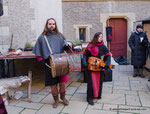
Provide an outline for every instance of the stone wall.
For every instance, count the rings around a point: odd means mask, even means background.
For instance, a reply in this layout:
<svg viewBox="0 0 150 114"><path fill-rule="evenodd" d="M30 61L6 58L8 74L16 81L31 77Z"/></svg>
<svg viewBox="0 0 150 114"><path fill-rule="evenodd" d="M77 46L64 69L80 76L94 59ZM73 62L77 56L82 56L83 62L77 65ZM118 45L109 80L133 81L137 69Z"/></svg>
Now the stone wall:
<svg viewBox="0 0 150 114"><path fill-rule="evenodd" d="M20 48L24 48L26 42L35 42L40 34L41 34L43 30L47 19L50 18L55 18L56 20L60 31L62 32L62 4L61 0L41 0L43 1L37 0L3 0L3 5L4 15L2 16L0 16L0 51L2 52L6 52L8 49L10 45L10 40L13 33L13 47L17 48L22 47Z"/></svg>
<svg viewBox="0 0 150 114"><path fill-rule="evenodd" d="M10 45L10 40L13 33L13 46L17 48L17 47L21 47L24 48L25 44L25 42L30 41L34 39L35 39L35 31L32 31L31 28L31 20L35 19L34 18L34 9L32 8L30 8L30 0L3 0L3 3L4 15L0 17L0 47L1 51L6 51Z"/></svg>
<svg viewBox="0 0 150 114"><path fill-rule="evenodd" d="M91 27L89 30L90 32L88 37L90 37L90 41L91 40L96 32L100 31L103 33L103 37L105 45L107 45L106 38L106 33L105 29L106 25L108 19L113 18L123 18L127 20L127 42L132 30L135 29L136 24L138 24L140 23L135 21L141 20L150 16L150 7L149 9L150 4L150 0L143 0L145 1L135 0L131 1L127 0L106 0L108 1L100 0L96 0L88 2L88 0L84 0L87 2L76 2L76 0L70 0L72 2L69 2L69 0L64 0L63 1L63 6L62 4L63 9L63 13L62 11L63 17L63 27L64 35L65 35L67 39L72 41L78 38L79 32L77 32L78 30L74 28L74 26L79 25L90 25ZM127 58L130 62L131 55L131 51L127 43ZM77 0L79 1L81 0Z"/></svg>
<svg viewBox="0 0 150 114"><path fill-rule="evenodd" d="M62 4L63 10L63 28L64 34L67 38L72 40L75 39L76 35L75 27L74 29L73 27L74 25L79 24L91 24L92 26L92 28L90 30L90 38L92 38L95 32L99 31L103 31L102 23L101 22L100 18L100 14L105 13L127 13L131 13L135 14L136 17L135 21L140 20L150 16L150 11L149 7L150 5L150 1L146 0L142 1L128 1L122 0L124 1L119 0L113 1L109 0L106 2L102 0L99 0L99 2L63 2L63 6ZM135 24L134 25L135 27Z"/></svg>

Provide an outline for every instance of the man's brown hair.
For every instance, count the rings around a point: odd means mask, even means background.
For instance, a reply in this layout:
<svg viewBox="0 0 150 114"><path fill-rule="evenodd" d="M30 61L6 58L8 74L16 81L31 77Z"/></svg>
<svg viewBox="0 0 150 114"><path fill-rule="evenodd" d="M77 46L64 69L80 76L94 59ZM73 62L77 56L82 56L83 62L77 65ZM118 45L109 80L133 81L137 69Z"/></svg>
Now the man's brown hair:
<svg viewBox="0 0 150 114"><path fill-rule="evenodd" d="M49 19L50 20L56 21L55 22L55 27L56 33L60 34L60 33L57 26L56 20L54 18L51 18L47 19L44 29L42 33L44 35L46 35L48 31L48 27L47 27Z"/></svg>

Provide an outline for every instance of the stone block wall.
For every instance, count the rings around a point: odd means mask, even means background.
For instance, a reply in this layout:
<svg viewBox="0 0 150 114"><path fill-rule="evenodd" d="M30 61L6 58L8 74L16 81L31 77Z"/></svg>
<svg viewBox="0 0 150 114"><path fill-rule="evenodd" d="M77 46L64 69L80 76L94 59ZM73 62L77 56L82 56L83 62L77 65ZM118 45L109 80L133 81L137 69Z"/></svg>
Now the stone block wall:
<svg viewBox="0 0 150 114"><path fill-rule="evenodd" d="M63 10L62 15L63 13L63 31L65 36L69 39L74 40L76 36L76 33L75 28L73 28L74 25L79 24L91 24L92 26L92 28L90 30L90 36L91 40L93 36L97 31L103 31L102 24L100 18L100 14L103 13L134 13L136 17L136 21L139 20L146 18L150 16L150 10L149 5L150 7L150 1L148 0L137 0L130 1L128 0L118 0L114 1L110 0L105 1L103 0L94 0L94 2L91 1L89 2L85 0L86 2L78 2L73 2L77 0L63 0L64 1L62 5ZM134 26L134 28L136 24L135 22ZM134 29L133 27L132 29Z"/></svg>
<svg viewBox="0 0 150 114"><path fill-rule="evenodd" d="M13 47L17 48L22 47L20 48L24 48L25 44L27 41L31 41L35 39L35 31L31 30L31 20L34 20L34 9L32 8L30 8L30 0L3 0L3 5L4 15L2 16L0 16L0 51L5 53L10 45L10 43L12 35L13 33Z"/></svg>

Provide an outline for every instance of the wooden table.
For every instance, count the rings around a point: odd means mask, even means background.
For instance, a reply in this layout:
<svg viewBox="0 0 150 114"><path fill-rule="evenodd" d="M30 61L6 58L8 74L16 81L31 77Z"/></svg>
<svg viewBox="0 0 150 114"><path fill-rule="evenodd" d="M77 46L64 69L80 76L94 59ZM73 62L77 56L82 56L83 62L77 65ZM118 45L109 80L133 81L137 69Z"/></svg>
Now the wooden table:
<svg viewBox="0 0 150 114"><path fill-rule="evenodd" d="M12 52L6 52L6 53L4 53L3 55L0 55L0 59L26 59L26 58L35 58L36 57L35 54L32 53L32 51L23 51L22 54L18 54L19 55L11 54ZM10 54L10 55L9 55Z"/></svg>
<svg viewBox="0 0 150 114"><path fill-rule="evenodd" d="M13 66L14 76L17 75L15 73L15 69L14 60L21 59L25 59L36 58L35 54L32 53L32 51L22 51L22 54L17 54L19 55L13 54L11 54L15 52L7 52L2 55L0 55L0 60L6 60L7 66L8 68L7 77L10 77L9 70L9 66L10 62L13 62Z"/></svg>

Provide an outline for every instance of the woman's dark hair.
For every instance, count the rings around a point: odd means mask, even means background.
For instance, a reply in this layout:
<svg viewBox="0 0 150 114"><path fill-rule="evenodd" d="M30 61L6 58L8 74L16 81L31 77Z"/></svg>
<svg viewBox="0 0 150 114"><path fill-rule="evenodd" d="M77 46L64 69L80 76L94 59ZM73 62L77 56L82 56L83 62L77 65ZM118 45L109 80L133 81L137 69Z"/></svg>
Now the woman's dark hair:
<svg viewBox="0 0 150 114"><path fill-rule="evenodd" d="M96 46L97 43L99 43L98 40L100 34L103 34L101 32L97 32L97 34L96 32L92 40L89 44L90 44L94 45L92 47Z"/></svg>
<svg viewBox="0 0 150 114"><path fill-rule="evenodd" d="M60 33L57 26L56 20L54 18L51 18L47 19L44 29L42 33L44 35L46 35L48 31L48 27L47 27L49 19L50 20L56 21L55 22L55 27L56 33L60 34Z"/></svg>

